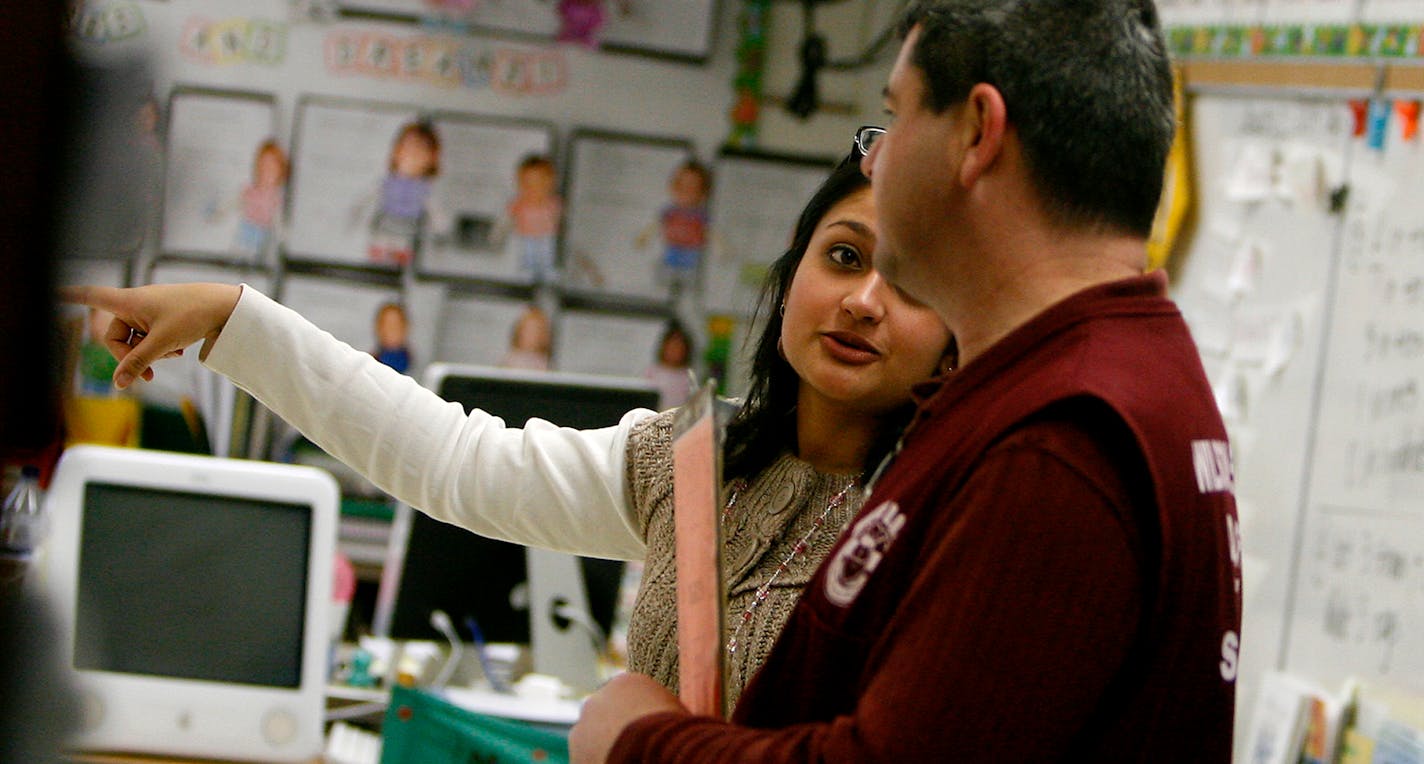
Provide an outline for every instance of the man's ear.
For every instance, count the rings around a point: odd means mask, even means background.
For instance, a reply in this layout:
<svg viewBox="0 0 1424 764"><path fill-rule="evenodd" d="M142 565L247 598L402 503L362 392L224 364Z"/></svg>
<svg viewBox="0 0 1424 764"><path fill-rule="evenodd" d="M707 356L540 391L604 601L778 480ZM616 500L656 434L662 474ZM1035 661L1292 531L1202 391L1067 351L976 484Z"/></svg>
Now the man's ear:
<svg viewBox="0 0 1424 764"><path fill-rule="evenodd" d="M1007 128L1007 109L1001 93L993 86L986 83L979 83L972 88L961 108L968 133L963 160L960 166L960 182L968 188L994 165L1004 148L1004 139Z"/></svg>

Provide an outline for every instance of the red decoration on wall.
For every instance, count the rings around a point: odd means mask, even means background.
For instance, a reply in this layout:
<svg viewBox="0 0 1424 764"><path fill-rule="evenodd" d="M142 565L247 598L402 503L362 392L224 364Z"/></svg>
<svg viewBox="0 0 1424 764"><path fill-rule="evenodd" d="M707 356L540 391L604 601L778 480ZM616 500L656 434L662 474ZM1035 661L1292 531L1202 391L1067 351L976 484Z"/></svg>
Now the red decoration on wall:
<svg viewBox="0 0 1424 764"><path fill-rule="evenodd" d="M1421 100L1396 100L1395 105L1396 112L1401 122L1401 132L1403 140L1412 140L1418 135Z"/></svg>
<svg viewBox="0 0 1424 764"><path fill-rule="evenodd" d="M1367 133L1368 111L1368 101L1363 99L1353 99L1349 101L1349 105L1353 118L1353 124L1352 135L1355 137L1362 137Z"/></svg>

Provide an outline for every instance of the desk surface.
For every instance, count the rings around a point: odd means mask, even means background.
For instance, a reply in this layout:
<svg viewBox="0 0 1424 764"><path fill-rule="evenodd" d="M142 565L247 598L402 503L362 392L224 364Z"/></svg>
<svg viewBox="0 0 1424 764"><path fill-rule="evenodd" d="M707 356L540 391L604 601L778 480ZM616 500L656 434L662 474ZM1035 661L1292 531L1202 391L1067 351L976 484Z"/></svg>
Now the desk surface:
<svg viewBox="0 0 1424 764"><path fill-rule="evenodd" d="M478 689L456 688L447 688L440 694L449 702L464 709L477 713L532 722L565 726L571 726L578 720L581 708L581 701L555 698L533 698Z"/></svg>
<svg viewBox="0 0 1424 764"><path fill-rule="evenodd" d="M436 693L452 704L476 713L544 724L572 726L578 719L581 708L581 701L560 698L523 696L484 689L464 688L448 688ZM382 690L329 685L327 689L328 707L338 711L345 706L384 704L389 700L389 692Z"/></svg>

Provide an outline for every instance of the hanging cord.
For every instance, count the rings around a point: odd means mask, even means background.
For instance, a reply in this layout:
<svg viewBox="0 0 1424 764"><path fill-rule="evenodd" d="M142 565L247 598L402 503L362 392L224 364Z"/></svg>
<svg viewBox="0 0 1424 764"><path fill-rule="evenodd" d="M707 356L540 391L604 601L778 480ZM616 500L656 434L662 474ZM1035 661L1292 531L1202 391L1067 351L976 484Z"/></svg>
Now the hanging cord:
<svg viewBox="0 0 1424 764"><path fill-rule="evenodd" d="M803 36L800 48L801 75L786 105L788 111L799 118L806 119L819 108L819 100L817 77L819 70L827 63L827 44L825 38L815 32L814 9L816 0L803 0Z"/></svg>
<svg viewBox="0 0 1424 764"><path fill-rule="evenodd" d="M851 57L832 60L829 56L828 44L824 36L816 32L815 15L815 5L825 0L802 0L803 16L803 28L800 52L801 74L793 91L786 103L787 110L798 118L805 119L818 110L821 105L817 79L821 70L852 71L877 63L895 38L899 9L865 49ZM908 0L902 0L899 6L903 8Z"/></svg>

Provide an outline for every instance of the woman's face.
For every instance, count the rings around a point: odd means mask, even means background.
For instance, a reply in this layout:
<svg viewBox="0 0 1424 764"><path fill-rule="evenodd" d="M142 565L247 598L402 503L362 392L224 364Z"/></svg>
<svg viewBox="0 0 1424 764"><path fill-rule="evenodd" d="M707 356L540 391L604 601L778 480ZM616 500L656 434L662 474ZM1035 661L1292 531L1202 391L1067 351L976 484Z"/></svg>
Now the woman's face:
<svg viewBox="0 0 1424 764"><path fill-rule="evenodd" d="M912 300L890 285L872 266L878 233L875 204L868 186L835 204L819 222L800 261L786 296L781 339L785 358L801 377L798 404L827 403L874 415L884 414L909 401L912 386L929 378L936 370L951 336L942 321L930 308Z"/></svg>

